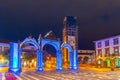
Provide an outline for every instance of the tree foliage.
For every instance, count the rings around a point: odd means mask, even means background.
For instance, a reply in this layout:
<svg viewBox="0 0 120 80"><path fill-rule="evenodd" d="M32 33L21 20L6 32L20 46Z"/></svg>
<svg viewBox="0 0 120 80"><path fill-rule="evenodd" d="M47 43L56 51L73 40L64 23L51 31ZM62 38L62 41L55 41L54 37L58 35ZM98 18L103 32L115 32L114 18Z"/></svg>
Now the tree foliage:
<svg viewBox="0 0 120 80"><path fill-rule="evenodd" d="M35 58L36 58L36 53L34 52L24 52L26 53L22 54L23 59L25 60L29 60L30 61Z"/></svg>
<svg viewBox="0 0 120 80"><path fill-rule="evenodd" d="M10 48L6 49L2 52L2 56L7 59L9 60L10 54L10 49L8 49Z"/></svg>

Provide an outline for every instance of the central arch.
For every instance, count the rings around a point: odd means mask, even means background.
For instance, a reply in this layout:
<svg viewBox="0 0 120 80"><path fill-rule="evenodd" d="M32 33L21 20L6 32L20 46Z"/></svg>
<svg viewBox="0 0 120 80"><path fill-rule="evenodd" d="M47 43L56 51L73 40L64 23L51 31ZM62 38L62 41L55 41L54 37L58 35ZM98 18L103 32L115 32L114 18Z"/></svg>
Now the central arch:
<svg viewBox="0 0 120 80"><path fill-rule="evenodd" d="M41 48L42 52L45 45L49 45L53 46L56 52L56 69L58 70L62 70L61 59L62 61L62 56L60 52L60 46L61 42L59 41L46 39L41 39L41 44L42 42L41 46L43 46ZM42 53L43 55L43 52Z"/></svg>
<svg viewBox="0 0 120 80"><path fill-rule="evenodd" d="M43 51L43 62L44 66L43 64L44 68L43 66L44 70L54 70L56 67L56 58L57 54L56 56L56 50L54 46L47 43L48 44L45 44L42 51Z"/></svg>

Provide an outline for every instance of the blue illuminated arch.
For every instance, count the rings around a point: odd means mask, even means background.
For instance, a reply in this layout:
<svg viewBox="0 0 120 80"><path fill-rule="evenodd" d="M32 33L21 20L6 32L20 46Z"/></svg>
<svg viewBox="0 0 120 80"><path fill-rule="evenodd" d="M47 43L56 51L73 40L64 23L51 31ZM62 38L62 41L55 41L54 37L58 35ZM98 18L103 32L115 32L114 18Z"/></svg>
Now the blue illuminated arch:
<svg viewBox="0 0 120 80"><path fill-rule="evenodd" d="M57 52L58 50L58 46L56 44L52 43L48 43L44 44L44 46L42 48L42 52L44 47L45 46L47 45L50 45L54 47Z"/></svg>
<svg viewBox="0 0 120 80"><path fill-rule="evenodd" d="M21 47L22 49L22 45L26 43L31 44L34 46L35 46L37 54L37 64L36 71L42 71L43 69L43 47L48 44L54 47L56 51L56 69L58 70L62 70L62 55L61 51L63 48L67 48L70 54L70 69L75 69L79 68L77 66L77 50L72 49L71 45L67 43L66 42L61 45L61 41L53 40L48 39L40 38L38 42L33 38L29 37L30 38L25 38L25 40L21 43L20 44L12 42L10 44L10 64L9 71L15 73L15 74L19 74L21 71L21 60L20 58L22 50Z"/></svg>
<svg viewBox="0 0 120 80"><path fill-rule="evenodd" d="M20 45L19 50L19 54L21 54L21 49L22 45L26 43L31 44L34 46L35 46L37 54L37 64L36 71L42 71L43 70L42 59L43 55L41 49L40 51L40 47L36 40L33 38L26 38ZM19 63L21 67L21 60Z"/></svg>
<svg viewBox="0 0 120 80"><path fill-rule="evenodd" d="M42 51L40 51L39 47L40 49L40 47L36 40L33 38L26 38L23 42L19 44L19 45L18 47L18 43L11 43L10 46L10 64L9 71L15 73L15 74L19 74L22 70L21 69L21 58L20 58L22 53L22 49L21 49L23 44L28 43L29 44L33 44L31 45L35 46L37 54L37 65L36 70L39 71L43 70L42 65Z"/></svg>
<svg viewBox="0 0 120 80"><path fill-rule="evenodd" d="M67 48L69 52L73 52L72 46L68 43L64 42L61 46L61 51L63 48Z"/></svg>
<svg viewBox="0 0 120 80"><path fill-rule="evenodd" d="M61 45L61 51L63 48L67 48L69 52L70 56L69 54L70 58L70 69L78 69L78 54L77 50L73 49L71 45L69 43L65 42Z"/></svg>
<svg viewBox="0 0 120 80"><path fill-rule="evenodd" d="M23 44L27 43L30 44L34 45L36 49L39 49L39 45L35 39L33 38L26 38L21 44L20 42L20 47L18 48L21 48Z"/></svg>
<svg viewBox="0 0 120 80"><path fill-rule="evenodd" d="M41 49L43 52L43 47L46 45L50 45L54 47L56 51L56 69L58 70L62 70L61 59L62 61L62 56L60 50L60 46L61 42L56 40L42 39L41 40Z"/></svg>
<svg viewBox="0 0 120 80"><path fill-rule="evenodd" d="M61 42L60 41L47 39L42 38L41 41L41 50L43 50L43 47L47 44L52 45L57 51L60 47Z"/></svg>
<svg viewBox="0 0 120 80"><path fill-rule="evenodd" d="M70 63L70 67L68 68L72 69L73 67L73 57L74 59L73 54L73 50L70 44L65 42L65 44L64 42L61 46L61 52L63 48L67 48L69 52ZM62 63L61 62L61 64L62 64Z"/></svg>

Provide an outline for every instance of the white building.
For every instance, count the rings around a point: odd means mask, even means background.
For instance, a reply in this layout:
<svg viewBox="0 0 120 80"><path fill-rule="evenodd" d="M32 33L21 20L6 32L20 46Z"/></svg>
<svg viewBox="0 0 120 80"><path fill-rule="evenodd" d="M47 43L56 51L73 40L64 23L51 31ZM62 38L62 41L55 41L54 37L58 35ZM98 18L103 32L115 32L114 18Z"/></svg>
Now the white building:
<svg viewBox="0 0 120 80"><path fill-rule="evenodd" d="M78 62L83 64L86 63L94 63L95 59L95 50L78 50Z"/></svg>
<svg viewBox="0 0 120 80"><path fill-rule="evenodd" d="M107 38L105 38L100 40L94 41L95 45L96 57L100 56L101 57L105 57L109 56L113 54L120 55L119 52L120 54L120 35L116 35L118 36L114 36Z"/></svg>
<svg viewBox="0 0 120 80"><path fill-rule="evenodd" d="M10 48L10 46L8 42L2 42L4 41L1 42L0 40L0 54L2 54L2 52Z"/></svg>
<svg viewBox="0 0 120 80"><path fill-rule="evenodd" d="M95 45L96 60L97 64L100 65L101 65L101 67L107 66L105 67L111 67L113 65L117 66L115 67L120 67L120 35L115 35L117 36L114 36L106 38L100 40L94 41Z"/></svg>
<svg viewBox="0 0 120 80"><path fill-rule="evenodd" d="M10 46L8 41L6 41L0 40L0 67L10 66L9 65L9 63L8 59L7 59L2 56L4 52L9 50Z"/></svg>

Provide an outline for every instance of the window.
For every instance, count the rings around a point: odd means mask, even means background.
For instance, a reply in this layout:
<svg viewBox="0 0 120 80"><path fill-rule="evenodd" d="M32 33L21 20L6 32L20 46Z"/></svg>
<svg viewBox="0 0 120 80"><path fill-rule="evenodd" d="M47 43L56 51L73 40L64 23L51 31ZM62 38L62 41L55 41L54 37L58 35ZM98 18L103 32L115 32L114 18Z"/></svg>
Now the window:
<svg viewBox="0 0 120 80"><path fill-rule="evenodd" d="M109 40L106 40L105 42L105 46L109 46Z"/></svg>
<svg viewBox="0 0 120 80"><path fill-rule="evenodd" d="M98 48L101 48L101 42L98 42Z"/></svg>
<svg viewBox="0 0 120 80"><path fill-rule="evenodd" d="M117 54L118 56L119 52L119 47L114 47L114 54Z"/></svg>
<svg viewBox="0 0 120 80"><path fill-rule="evenodd" d="M110 56L110 50L111 49L107 48L105 50L105 56Z"/></svg>
<svg viewBox="0 0 120 80"><path fill-rule="evenodd" d="M116 39L113 39L113 44L115 45L119 44L119 42L118 38L114 38Z"/></svg>
<svg viewBox="0 0 120 80"><path fill-rule="evenodd" d="M98 56L101 56L102 58L102 50L100 48L98 51Z"/></svg>
<svg viewBox="0 0 120 80"><path fill-rule="evenodd" d="M8 50L10 48L8 47L4 47L4 51Z"/></svg>
<svg viewBox="0 0 120 80"><path fill-rule="evenodd" d="M74 32L72 32L72 36L74 36Z"/></svg>

